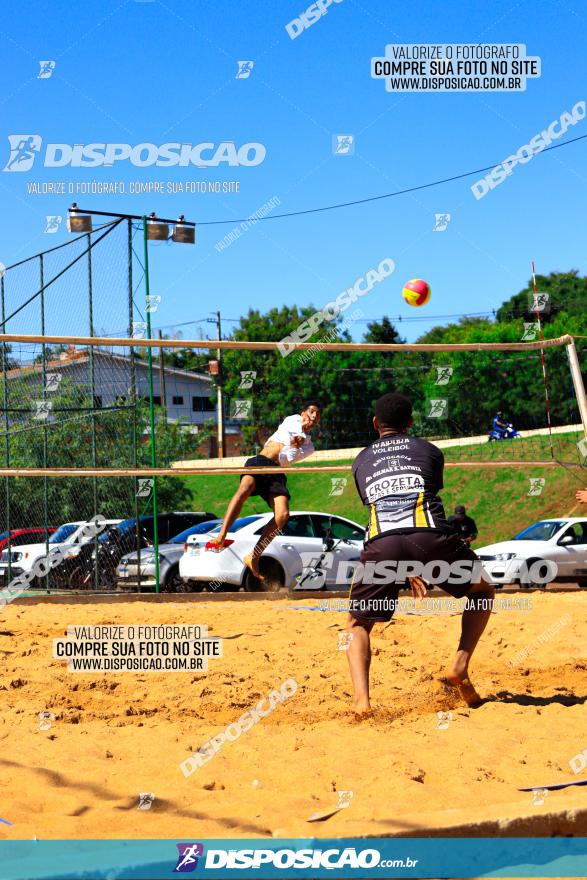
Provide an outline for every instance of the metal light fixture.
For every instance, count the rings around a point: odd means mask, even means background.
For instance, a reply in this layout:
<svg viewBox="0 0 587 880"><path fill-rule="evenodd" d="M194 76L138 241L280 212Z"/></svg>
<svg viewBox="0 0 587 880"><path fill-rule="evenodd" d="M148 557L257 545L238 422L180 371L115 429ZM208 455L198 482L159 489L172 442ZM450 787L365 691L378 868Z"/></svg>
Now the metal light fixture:
<svg viewBox="0 0 587 880"><path fill-rule="evenodd" d="M91 215L78 213L77 207L77 203L74 202L69 210L69 214L67 222L68 229L70 233L88 233L92 232L92 219Z"/></svg>
<svg viewBox="0 0 587 880"><path fill-rule="evenodd" d="M185 218L183 214L181 214L173 230L172 239L174 242L183 243L188 243L195 244L195 225L188 225L184 222Z"/></svg>
<svg viewBox="0 0 587 880"><path fill-rule="evenodd" d="M149 215L146 227L146 236L148 240L167 241L169 237L169 228L167 224L157 221L155 213L154 212Z"/></svg>

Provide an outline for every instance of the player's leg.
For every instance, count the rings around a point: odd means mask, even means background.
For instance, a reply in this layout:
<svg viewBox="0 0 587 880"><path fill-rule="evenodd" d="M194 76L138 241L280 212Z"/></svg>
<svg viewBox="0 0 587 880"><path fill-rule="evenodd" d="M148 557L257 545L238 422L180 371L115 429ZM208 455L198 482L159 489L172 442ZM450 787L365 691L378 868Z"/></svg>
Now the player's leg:
<svg viewBox="0 0 587 880"><path fill-rule="evenodd" d="M347 648L347 655L353 688L353 709L356 714L361 715L369 714L371 710L369 692L369 674L371 659L370 634L374 622L356 618L351 612L348 616L346 629L349 636L349 640Z"/></svg>
<svg viewBox="0 0 587 880"><path fill-rule="evenodd" d="M233 496L228 506L218 535L209 542L221 547L231 526L238 517L246 500L255 490L256 483L255 478L251 475L243 475L238 489Z"/></svg>
<svg viewBox="0 0 587 880"><path fill-rule="evenodd" d="M475 705L482 701L469 679L469 663L480 638L486 627L491 614L495 589L492 584L482 581L471 587L466 597L466 604L462 615L461 634L456 654L447 671L446 677L448 682L458 687L465 701L470 705Z"/></svg>
<svg viewBox="0 0 587 880"><path fill-rule="evenodd" d="M266 499L274 514L271 520L266 524L261 533L258 541L250 554L249 554L242 559L256 577L260 578L259 565L259 561L261 556L267 547L276 536L282 532L286 525L289 518L289 495L270 495Z"/></svg>

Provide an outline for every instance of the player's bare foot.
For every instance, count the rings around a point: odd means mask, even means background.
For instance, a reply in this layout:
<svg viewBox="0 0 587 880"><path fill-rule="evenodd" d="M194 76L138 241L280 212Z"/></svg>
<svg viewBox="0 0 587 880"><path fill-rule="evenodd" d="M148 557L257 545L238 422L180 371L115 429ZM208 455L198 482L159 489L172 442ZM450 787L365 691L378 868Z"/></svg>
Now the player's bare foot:
<svg viewBox="0 0 587 880"><path fill-rule="evenodd" d="M259 557L256 557L252 554L248 554L243 557L243 562L255 577L263 582L264 578L259 571Z"/></svg>
<svg viewBox="0 0 587 880"><path fill-rule="evenodd" d="M483 702L467 674L462 676L452 673L441 679L444 684L452 688L457 689L461 697L469 707L474 707L479 705Z"/></svg>
<svg viewBox="0 0 587 880"><path fill-rule="evenodd" d="M363 720L373 716L373 712L368 700L353 700L352 706L352 710L355 720Z"/></svg>

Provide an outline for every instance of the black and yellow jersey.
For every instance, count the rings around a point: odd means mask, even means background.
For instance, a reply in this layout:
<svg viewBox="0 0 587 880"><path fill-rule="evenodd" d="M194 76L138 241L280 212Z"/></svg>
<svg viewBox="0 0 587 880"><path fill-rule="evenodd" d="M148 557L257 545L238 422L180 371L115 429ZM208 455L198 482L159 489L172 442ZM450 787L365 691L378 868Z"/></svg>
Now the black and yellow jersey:
<svg viewBox="0 0 587 880"><path fill-rule="evenodd" d="M444 457L441 450L426 440L402 434L393 434L375 441L360 452L353 464L352 471L359 494L370 515L364 541L370 541L382 535L392 533L400 534L425 529L431 529L451 533L451 528L447 521L443 505L438 493L443 487Z"/></svg>

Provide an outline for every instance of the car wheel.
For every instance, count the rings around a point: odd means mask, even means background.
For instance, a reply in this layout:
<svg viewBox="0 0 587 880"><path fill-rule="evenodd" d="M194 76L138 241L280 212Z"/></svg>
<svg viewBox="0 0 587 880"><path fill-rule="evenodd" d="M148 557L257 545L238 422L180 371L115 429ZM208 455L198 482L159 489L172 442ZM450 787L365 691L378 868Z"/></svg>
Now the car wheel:
<svg viewBox="0 0 587 880"><path fill-rule="evenodd" d="M244 584L245 591L250 592L279 592L285 588L285 576L281 565L274 559L260 559L260 571L263 576L263 580L256 578L249 569L247 569Z"/></svg>
<svg viewBox="0 0 587 880"><path fill-rule="evenodd" d="M526 564L528 572L528 578L526 582L520 581L521 586L525 588L545 588L547 583L537 580L531 580L530 569L537 564L541 567L548 564L544 559L534 558L527 560Z"/></svg>
<svg viewBox="0 0 587 880"><path fill-rule="evenodd" d="M87 576L82 566L75 566L69 575L67 587L74 590L89 589L93 588L93 578L87 577Z"/></svg>
<svg viewBox="0 0 587 880"><path fill-rule="evenodd" d="M171 569L165 582L162 586L162 592L173 593L187 593L192 591L191 588L190 583L182 578L179 573L179 568L177 567Z"/></svg>

